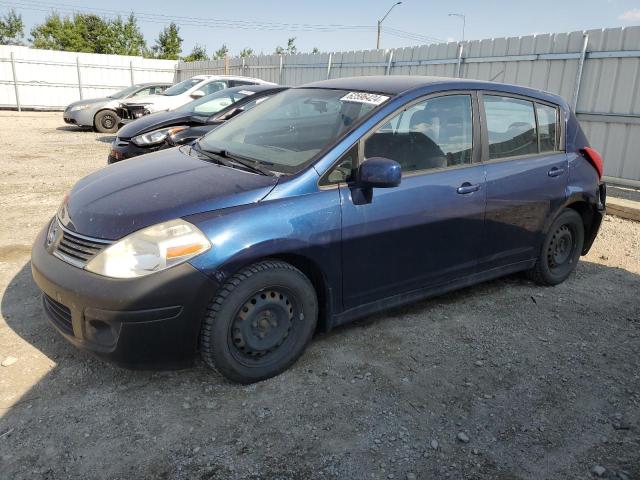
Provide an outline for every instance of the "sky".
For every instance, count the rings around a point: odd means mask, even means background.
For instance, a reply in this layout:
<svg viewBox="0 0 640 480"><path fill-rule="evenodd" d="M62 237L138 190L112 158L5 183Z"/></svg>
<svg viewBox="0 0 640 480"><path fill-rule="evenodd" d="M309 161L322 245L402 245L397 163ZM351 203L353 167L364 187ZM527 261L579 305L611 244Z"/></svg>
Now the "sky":
<svg viewBox="0 0 640 480"><path fill-rule="evenodd" d="M173 20L179 25L185 55L197 44L205 46L210 55L224 43L234 55L247 46L256 53L272 53L278 45L286 46L288 37L295 37L298 51L307 52L316 47L322 52L370 49L376 46L376 23L395 2L391 0L320 0L310 1L298 0L276 1L244 0L238 1L138 0L134 2L123 0L58 0L0 0L0 15L12 7L23 16L27 32L53 9L63 14L76 10L96 13L109 17L120 13L124 16L133 11L139 17L139 24L148 44L152 44L162 27ZM466 19L466 40L636 25L640 25L640 0L538 0L534 2L513 0L453 0L443 1L421 0L403 0L402 4L395 6L383 23L381 48L394 48L443 41L459 41L462 36L462 18L448 15L454 13L464 14Z"/></svg>

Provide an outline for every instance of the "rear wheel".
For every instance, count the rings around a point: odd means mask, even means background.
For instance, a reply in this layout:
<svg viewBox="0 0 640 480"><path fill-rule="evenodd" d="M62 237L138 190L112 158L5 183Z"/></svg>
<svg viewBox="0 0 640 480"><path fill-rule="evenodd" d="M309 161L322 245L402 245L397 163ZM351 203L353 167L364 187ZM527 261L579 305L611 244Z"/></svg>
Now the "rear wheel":
<svg viewBox="0 0 640 480"><path fill-rule="evenodd" d="M288 263L274 260L266 260L250 266L233 276L220 290L210 304L202 325L200 345L202 357L206 363L231 380L241 383L251 383L275 376L290 367L303 352L315 329L318 314L317 299L313 285L303 273Z"/></svg>
<svg viewBox="0 0 640 480"><path fill-rule="evenodd" d="M115 112L111 110L102 110L95 115L94 122L94 126L96 130L101 133L116 133L118 129L119 118Z"/></svg>
<svg viewBox="0 0 640 480"><path fill-rule="evenodd" d="M584 228L582 218L576 211L567 208L558 217L551 226L543 243L541 251L534 267L529 273L530 277L537 283L543 285L555 285L561 283L570 275L577 265L584 244Z"/></svg>

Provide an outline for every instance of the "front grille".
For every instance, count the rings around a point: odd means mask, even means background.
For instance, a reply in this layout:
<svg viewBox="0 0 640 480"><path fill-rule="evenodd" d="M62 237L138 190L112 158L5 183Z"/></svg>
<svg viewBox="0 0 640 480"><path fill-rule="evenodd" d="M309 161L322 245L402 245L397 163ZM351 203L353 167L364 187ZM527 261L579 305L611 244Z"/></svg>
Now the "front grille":
<svg viewBox="0 0 640 480"><path fill-rule="evenodd" d="M58 221L58 226L60 230L59 238L54 247L53 254L59 258L75 266L82 268L86 265L86 263L112 243L107 240L97 239L80 235L70 231L61 226Z"/></svg>
<svg viewBox="0 0 640 480"><path fill-rule="evenodd" d="M73 335L72 319L71 312L69 308L54 300L46 294L43 294L43 303L45 311L54 324L66 333Z"/></svg>

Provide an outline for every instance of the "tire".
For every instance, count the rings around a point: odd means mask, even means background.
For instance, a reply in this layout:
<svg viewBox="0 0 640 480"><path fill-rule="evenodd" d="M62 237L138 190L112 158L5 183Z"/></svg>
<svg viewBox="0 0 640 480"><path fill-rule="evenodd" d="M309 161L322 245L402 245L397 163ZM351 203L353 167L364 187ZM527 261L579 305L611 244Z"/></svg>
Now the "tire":
<svg viewBox="0 0 640 480"><path fill-rule="evenodd" d="M114 111L110 110L102 110L97 113L94 118L94 126L95 130L101 133L116 133L118 130L119 119L117 115Z"/></svg>
<svg viewBox="0 0 640 480"><path fill-rule="evenodd" d="M572 209L565 209L556 219L550 227L542 245L541 250L535 265L528 273L530 278L538 284L552 286L563 282L574 270L579 260L584 242L584 227L581 215Z"/></svg>
<svg viewBox="0 0 640 480"><path fill-rule="evenodd" d="M222 286L210 303L201 328L200 342L201 356L206 363L232 381L247 384L273 377L288 369L303 353L315 330L318 314L317 296L313 285L303 273L288 263L276 260L265 260L243 269Z"/></svg>

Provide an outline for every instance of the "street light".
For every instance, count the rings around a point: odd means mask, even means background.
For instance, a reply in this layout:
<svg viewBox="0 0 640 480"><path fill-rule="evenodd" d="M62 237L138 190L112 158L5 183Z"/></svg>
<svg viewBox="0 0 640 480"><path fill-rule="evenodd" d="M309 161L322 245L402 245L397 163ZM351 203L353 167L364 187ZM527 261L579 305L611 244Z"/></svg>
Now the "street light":
<svg viewBox="0 0 640 480"><path fill-rule="evenodd" d="M462 30L462 40L460 41L464 42L465 38L465 33L466 17L464 14L458 13L449 13L448 15L452 17L456 17L461 18L463 23Z"/></svg>
<svg viewBox="0 0 640 480"><path fill-rule="evenodd" d="M389 10L387 12L382 18L378 20L377 25L377 36L376 49L380 49L381 24L393 9L396 6L402 4L402 1L398 1L398 2L391 6Z"/></svg>

